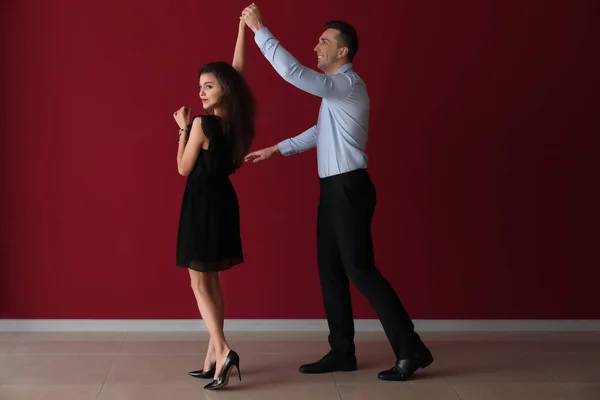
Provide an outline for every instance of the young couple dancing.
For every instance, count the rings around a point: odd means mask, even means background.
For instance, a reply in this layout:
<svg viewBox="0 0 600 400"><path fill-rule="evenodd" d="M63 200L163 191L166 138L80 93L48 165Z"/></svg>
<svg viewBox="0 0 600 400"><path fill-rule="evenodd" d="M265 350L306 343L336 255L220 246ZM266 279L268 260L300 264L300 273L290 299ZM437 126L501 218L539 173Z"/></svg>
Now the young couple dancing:
<svg viewBox="0 0 600 400"><path fill-rule="evenodd" d="M224 334L224 300L218 273L243 262L238 198L229 178L245 161L264 161L277 154L288 156L317 147L320 194L317 221L317 262L328 326L330 351L316 362L300 366L300 373L313 374L356 370L353 317L349 281L366 297L376 312L393 350L396 362L392 368L379 373L380 380L401 381L409 379L417 369L427 367L434 359L414 329L414 325L393 288L375 266L371 233L371 222L376 202L376 190L367 172L366 150L370 103L365 83L353 69L352 62L358 49L358 38L355 28L343 21L328 22L314 49L321 73L303 66L284 48L263 23L259 8L254 3L242 11L232 65L222 62L207 63L199 72L199 93L206 115L194 117L190 122L190 108L182 107L173 114L179 127L178 172L187 178L180 214L176 258L177 266L188 268L193 292L210 337L203 370L189 372L190 376L213 380L204 387L210 390L226 387L230 374L236 370L240 379L240 356L230 348ZM284 140L270 147L249 153L255 133L253 97L243 77L245 37L247 29L253 31L255 41L265 58L285 81L306 92L322 98L317 124L298 135Z"/></svg>

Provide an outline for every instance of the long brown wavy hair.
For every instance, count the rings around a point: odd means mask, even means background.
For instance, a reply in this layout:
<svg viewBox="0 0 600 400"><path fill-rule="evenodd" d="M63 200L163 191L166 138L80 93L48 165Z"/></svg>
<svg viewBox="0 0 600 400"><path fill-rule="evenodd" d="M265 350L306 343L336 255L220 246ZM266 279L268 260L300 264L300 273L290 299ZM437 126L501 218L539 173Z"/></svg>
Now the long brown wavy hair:
<svg viewBox="0 0 600 400"><path fill-rule="evenodd" d="M223 90L221 101L225 110L224 117L222 118L224 135L230 139L233 149L233 171L242 165L244 158L248 153L252 144L255 134L255 108L254 99L250 90L243 76L234 68L229 63L223 62L212 62L203 66L199 72L199 77L204 74L211 73L215 75Z"/></svg>

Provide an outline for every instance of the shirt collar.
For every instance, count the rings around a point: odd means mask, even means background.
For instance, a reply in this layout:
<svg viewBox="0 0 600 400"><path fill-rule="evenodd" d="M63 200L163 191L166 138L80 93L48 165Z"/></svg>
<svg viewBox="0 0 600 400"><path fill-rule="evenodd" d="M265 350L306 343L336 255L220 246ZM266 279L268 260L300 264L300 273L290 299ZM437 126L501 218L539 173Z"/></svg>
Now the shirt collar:
<svg viewBox="0 0 600 400"><path fill-rule="evenodd" d="M347 63L338 69L334 74L341 74L347 72L347 71L352 69L353 67L352 63Z"/></svg>

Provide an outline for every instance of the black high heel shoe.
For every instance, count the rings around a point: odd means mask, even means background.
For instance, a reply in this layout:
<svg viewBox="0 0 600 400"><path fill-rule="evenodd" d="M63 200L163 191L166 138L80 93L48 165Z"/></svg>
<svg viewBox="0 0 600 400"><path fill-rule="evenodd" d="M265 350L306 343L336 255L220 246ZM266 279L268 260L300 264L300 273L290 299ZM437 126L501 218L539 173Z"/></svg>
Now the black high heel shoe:
<svg viewBox="0 0 600 400"><path fill-rule="evenodd" d="M188 373L191 376L195 378L206 379L214 379L214 376L216 368L216 364L213 364L211 368L208 370L202 370L192 371Z"/></svg>
<svg viewBox="0 0 600 400"><path fill-rule="evenodd" d="M217 379L203 387L204 389L211 390L218 389L224 387L228 384L229 380L230 374L234 366L235 366L238 372L239 379L241 382L241 372L239 368L239 355L235 351L231 350L228 354L224 364L221 372Z"/></svg>

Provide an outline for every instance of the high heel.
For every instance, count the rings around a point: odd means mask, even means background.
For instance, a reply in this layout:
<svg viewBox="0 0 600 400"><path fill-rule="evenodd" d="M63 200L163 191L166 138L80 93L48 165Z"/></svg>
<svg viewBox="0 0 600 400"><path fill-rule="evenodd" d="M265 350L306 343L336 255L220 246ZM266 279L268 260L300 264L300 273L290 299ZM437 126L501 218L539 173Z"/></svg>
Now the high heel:
<svg viewBox="0 0 600 400"><path fill-rule="evenodd" d="M216 364L213 364L211 368L208 370L202 370L192 371L188 373L191 376L195 378L206 379L214 379L214 376L216 368Z"/></svg>
<svg viewBox="0 0 600 400"><path fill-rule="evenodd" d="M204 389L211 390L218 389L224 387L228 384L231 371L232 371L233 367L236 367L240 381L241 381L241 372L239 366L239 355L235 351L231 350L228 354L224 364L221 372L217 379L203 387Z"/></svg>

